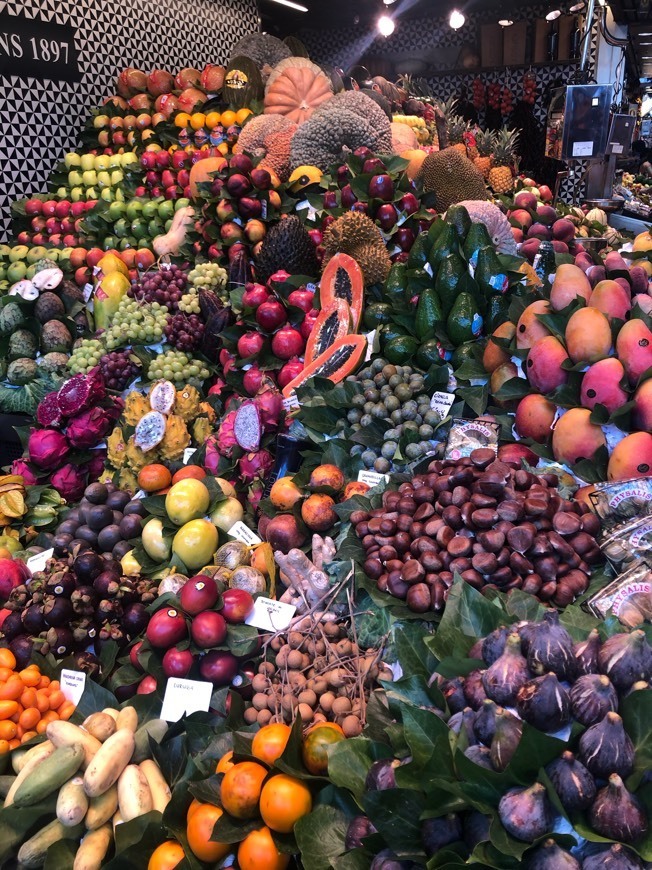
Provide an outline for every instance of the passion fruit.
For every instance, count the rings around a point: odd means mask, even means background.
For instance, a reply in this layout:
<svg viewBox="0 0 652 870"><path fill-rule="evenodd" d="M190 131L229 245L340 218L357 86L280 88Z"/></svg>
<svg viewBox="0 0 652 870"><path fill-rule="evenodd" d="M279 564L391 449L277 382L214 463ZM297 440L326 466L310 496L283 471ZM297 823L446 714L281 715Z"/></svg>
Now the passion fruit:
<svg viewBox="0 0 652 870"><path fill-rule="evenodd" d="M210 503L210 494L203 482L192 478L188 478L180 481L172 486L166 496L165 507L169 518L176 526L182 526L205 515Z"/></svg>
<svg viewBox="0 0 652 870"><path fill-rule="evenodd" d="M217 548L218 540L218 532L215 526L210 521L203 519L194 519L182 526L174 537L172 547L173 553L178 556L189 570L197 570L210 562ZM189 481L180 481L184 483Z"/></svg>

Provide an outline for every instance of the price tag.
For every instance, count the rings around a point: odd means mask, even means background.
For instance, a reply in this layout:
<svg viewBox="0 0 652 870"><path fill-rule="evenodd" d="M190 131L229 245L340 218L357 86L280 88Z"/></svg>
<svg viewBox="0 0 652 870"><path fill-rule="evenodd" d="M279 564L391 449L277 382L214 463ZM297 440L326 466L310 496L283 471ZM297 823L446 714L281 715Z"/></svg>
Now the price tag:
<svg viewBox="0 0 652 870"><path fill-rule="evenodd" d="M86 676L84 672L67 669L63 669L61 673L60 684L61 690L67 700L72 702L77 706L85 688Z"/></svg>
<svg viewBox="0 0 652 870"><path fill-rule="evenodd" d="M284 398L282 403L283 409L287 412L291 412L292 410L300 408L300 404L297 397L294 391L288 398Z"/></svg>
<svg viewBox="0 0 652 870"><path fill-rule="evenodd" d="M424 270L432 279L433 275L433 270L431 264L428 262L426 262L423 267Z"/></svg>
<svg viewBox="0 0 652 870"><path fill-rule="evenodd" d="M442 420L445 419L455 401L455 395L450 393L438 391L433 394L430 405L432 410L436 411Z"/></svg>
<svg viewBox="0 0 652 870"><path fill-rule="evenodd" d="M199 711L208 712L214 687L211 682L190 680L175 678L170 678L167 683L160 717L168 722L177 722L184 716Z"/></svg>
<svg viewBox="0 0 652 870"><path fill-rule="evenodd" d="M307 217L309 221L314 221L317 216L317 212L307 199L305 199L297 204L295 207L295 211L307 210Z"/></svg>
<svg viewBox="0 0 652 870"><path fill-rule="evenodd" d="M358 474L358 482L362 482L367 484L372 488L383 482L389 481L389 475L375 472L368 470L360 470Z"/></svg>
<svg viewBox="0 0 652 870"><path fill-rule="evenodd" d="M196 448L185 448L183 456L183 461L184 465L188 464L192 457L196 453Z"/></svg>
<svg viewBox="0 0 652 870"><path fill-rule="evenodd" d="M84 302L88 303L93 293L94 285L90 283L84 285L82 290Z"/></svg>
<svg viewBox="0 0 652 870"><path fill-rule="evenodd" d="M230 536L240 541L248 546L254 546L262 543L261 538L254 532L245 525L242 521L238 521L231 527L227 533Z"/></svg>
<svg viewBox="0 0 652 870"><path fill-rule="evenodd" d="M31 557L26 561L26 565L32 573L45 570L47 561L53 556L53 548L51 548Z"/></svg>
<svg viewBox="0 0 652 870"><path fill-rule="evenodd" d="M290 623L297 607L286 603L274 600L261 596L256 599L254 609L244 622L263 631L270 631L274 632L285 629Z"/></svg>
<svg viewBox="0 0 652 870"><path fill-rule="evenodd" d="M376 328L366 335L367 343L367 349L365 358L365 362L370 361L374 351L374 346L376 338L377 332Z"/></svg>

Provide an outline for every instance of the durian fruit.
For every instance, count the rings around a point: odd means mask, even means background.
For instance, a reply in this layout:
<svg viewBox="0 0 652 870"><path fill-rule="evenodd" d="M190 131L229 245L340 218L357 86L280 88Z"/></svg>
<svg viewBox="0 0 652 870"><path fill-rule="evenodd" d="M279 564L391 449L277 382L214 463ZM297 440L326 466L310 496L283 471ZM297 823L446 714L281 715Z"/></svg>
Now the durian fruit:
<svg viewBox="0 0 652 870"><path fill-rule="evenodd" d="M186 425L182 418L172 413L167 419L165 433L162 441L158 446L158 451L162 459L169 461L179 459L183 456L184 450L191 444L191 438Z"/></svg>
<svg viewBox="0 0 652 870"><path fill-rule="evenodd" d="M447 148L441 151L429 154L423 161L419 175L425 192L435 192L435 208L442 213L452 205L464 200L487 200L487 192L483 175L469 159L458 150L451 148Z"/></svg>
<svg viewBox="0 0 652 870"><path fill-rule="evenodd" d="M363 272L365 284L369 285L384 281L391 267L391 261L385 244L379 229L372 219L360 212L350 211L345 213L330 225L324 234L323 243L325 253L322 264L324 268L335 253L346 253L356 260Z"/></svg>
<svg viewBox="0 0 652 870"><path fill-rule="evenodd" d="M298 274L316 277L319 273L319 266L315 252L315 247L307 231L298 217L290 216L282 220L270 229L263 241L262 246L254 264L257 280L264 285L274 273L282 269L291 274Z"/></svg>

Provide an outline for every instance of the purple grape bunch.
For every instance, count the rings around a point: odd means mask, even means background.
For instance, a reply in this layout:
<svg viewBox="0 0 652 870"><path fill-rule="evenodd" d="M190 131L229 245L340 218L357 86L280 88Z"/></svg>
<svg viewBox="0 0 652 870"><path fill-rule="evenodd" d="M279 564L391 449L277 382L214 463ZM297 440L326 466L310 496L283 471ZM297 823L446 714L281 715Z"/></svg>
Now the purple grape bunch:
<svg viewBox="0 0 652 870"><path fill-rule="evenodd" d="M205 326L201 318L195 314L189 314L178 313L169 317L164 331L167 341L176 348L182 351L192 351L200 346L203 336Z"/></svg>
<svg viewBox="0 0 652 870"><path fill-rule="evenodd" d="M100 370L106 384L109 389L121 392L129 386L139 373L140 369L138 365L133 361L129 350L124 350L120 351L113 351L104 355L100 361Z"/></svg>
<svg viewBox="0 0 652 870"><path fill-rule="evenodd" d="M143 275L141 279L133 282L128 292L129 296L140 302L152 303L156 302L167 307L169 311L175 312L179 310L179 302L186 291L188 283L187 272L178 265L174 264L168 269L160 270Z"/></svg>

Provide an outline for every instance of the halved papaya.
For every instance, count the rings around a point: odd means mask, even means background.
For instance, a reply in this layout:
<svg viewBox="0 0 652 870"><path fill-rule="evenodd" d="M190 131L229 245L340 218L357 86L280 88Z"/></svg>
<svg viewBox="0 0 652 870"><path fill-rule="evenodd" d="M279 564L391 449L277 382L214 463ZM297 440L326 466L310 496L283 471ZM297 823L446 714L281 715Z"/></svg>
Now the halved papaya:
<svg viewBox="0 0 652 870"><path fill-rule="evenodd" d="M362 313L364 298L364 278L362 270L354 258L344 253L337 253L328 262L322 274L320 285L320 299L322 308L326 308L336 299L343 299L350 305L354 332L359 328Z"/></svg>
<svg viewBox="0 0 652 870"><path fill-rule="evenodd" d="M293 392L311 378L316 376L330 379L333 383L338 383L346 377L354 372L367 349L367 337L356 335L347 335L338 340L312 362L304 368L302 372L282 390L284 397L289 398Z"/></svg>
<svg viewBox="0 0 652 870"><path fill-rule="evenodd" d="M351 310L348 302L342 299L335 299L331 304L322 309L315 321L307 342L304 357L307 366L327 350L339 339L351 334Z"/></svg>

